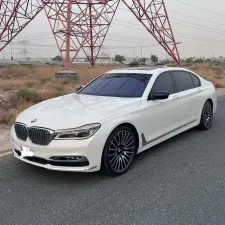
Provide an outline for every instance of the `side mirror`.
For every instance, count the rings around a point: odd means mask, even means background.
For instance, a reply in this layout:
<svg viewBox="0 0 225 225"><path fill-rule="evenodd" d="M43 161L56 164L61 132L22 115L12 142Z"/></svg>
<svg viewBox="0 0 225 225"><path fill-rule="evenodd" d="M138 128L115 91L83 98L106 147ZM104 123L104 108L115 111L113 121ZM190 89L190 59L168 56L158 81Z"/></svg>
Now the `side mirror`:
<svg viewBox="0 0 225 225"><path fill-rule="evenodd" d="M165 91L154 91L150 97L149 100L163 100L168 98L169 96L169 92Z"/></svg>
<svg viewBox="0 0 225 225"><path fill-rule="evenodd" d="M83 88L85 86L81 86L77 88L76 91L77 92Z"/></svg>

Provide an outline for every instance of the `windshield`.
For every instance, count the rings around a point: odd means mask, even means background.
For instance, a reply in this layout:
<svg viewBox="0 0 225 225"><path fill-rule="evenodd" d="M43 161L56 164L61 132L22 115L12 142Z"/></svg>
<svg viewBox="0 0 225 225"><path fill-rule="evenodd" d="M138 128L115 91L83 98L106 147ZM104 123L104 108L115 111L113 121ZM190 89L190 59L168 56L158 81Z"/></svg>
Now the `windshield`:
<svg viewBox="0 0 225 225"><path fill-rule="evenodd" d="M93 95L102 96L123 97L137 98L142 96L147 85L152 75L148 74L144 74L118 73L119 74L113 73L107 73L109 74L104 74L99 77L93 81L80 91L79 94Z"/></svg>

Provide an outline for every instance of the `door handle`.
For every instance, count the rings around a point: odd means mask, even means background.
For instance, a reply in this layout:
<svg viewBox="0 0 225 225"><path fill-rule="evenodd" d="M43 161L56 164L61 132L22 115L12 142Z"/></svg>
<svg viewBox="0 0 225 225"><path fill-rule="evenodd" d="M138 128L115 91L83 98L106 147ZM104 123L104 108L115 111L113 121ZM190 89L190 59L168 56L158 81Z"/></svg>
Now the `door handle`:
<svg viewBox="0 0 225 225"><path fill-rule="evenodd" d="M199 89L198 87L197 92L202 92L203 91L200 87Z"/></svg>
<svg viewBox="0 0 225 225"><path fill-rule="evenodd" d="M179 95L175 95L174 94L173 99L179 99Z"/></svg>

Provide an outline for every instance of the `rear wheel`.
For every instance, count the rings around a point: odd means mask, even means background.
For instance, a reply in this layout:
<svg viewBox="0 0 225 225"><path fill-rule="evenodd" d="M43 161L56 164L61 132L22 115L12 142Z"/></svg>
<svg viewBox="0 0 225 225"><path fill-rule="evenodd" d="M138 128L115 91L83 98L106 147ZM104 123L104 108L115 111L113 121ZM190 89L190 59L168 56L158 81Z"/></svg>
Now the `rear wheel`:
<svg viewBox="0 0 225 225"><path fill-rule="evenodd" d="M137 148L137 140L135 134L131 128L125 126L121 126L121 127L116 128L110 135L105 145L103 153L102 162L102 170L108 175L118 176L126 172L130 167L133 161Z"/></svg>
<svg viewBox="0 0 225 225"><path fill-rule="evenodd" d="M202 130L207 130L212 126L213 116L213 106L211 101L207 100L204 105L202 112L199 128Z"/></svg>

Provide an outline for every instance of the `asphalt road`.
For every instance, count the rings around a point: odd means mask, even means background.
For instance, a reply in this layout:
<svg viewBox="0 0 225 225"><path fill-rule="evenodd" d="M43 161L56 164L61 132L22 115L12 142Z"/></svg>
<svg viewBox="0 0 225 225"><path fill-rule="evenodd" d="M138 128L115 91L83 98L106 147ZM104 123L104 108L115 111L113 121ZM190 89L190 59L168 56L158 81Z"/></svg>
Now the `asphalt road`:
<svg viewBox="0 0 225 225"><path fill-rule="evenodd" d="M194 129L184 133L149 150L139 155L130 171L121 177L113 178L107 177L99 173L86 174L58 172L50 171L23 163L16 159L11 155L0 158L0 224L6 225L21 224L26 225L67 224L81 225L96 224L107 225L111 224L120 225L139 225L144 224L157 225L166 224L173 225L177 224L181 225L221 225L225 224L225 96L220 96L218 108L212 129L205 132Z"/></svg>

